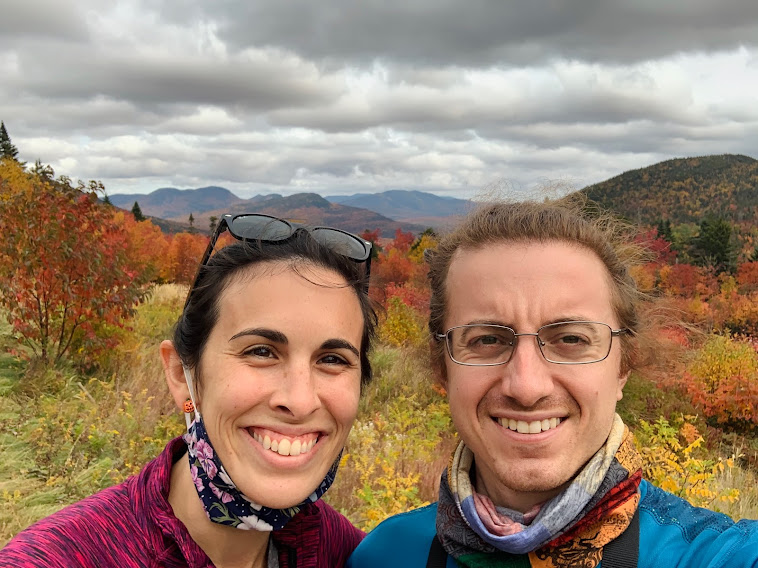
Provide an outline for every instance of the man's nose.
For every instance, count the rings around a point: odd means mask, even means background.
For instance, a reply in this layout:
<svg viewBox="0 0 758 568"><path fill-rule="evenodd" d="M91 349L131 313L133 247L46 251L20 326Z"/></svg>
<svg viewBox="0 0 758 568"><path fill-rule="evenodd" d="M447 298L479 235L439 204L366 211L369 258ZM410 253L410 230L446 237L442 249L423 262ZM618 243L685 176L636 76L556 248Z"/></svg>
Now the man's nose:
<svg viewBox="0 0 758 568"><path fill-rule="evenodd" d="M508 363L501 366L502 372L500 385L502 394L514 399L526 407L532 406L540 400L553 392L554 386L552 369L553 365L547 362L540 351L536 334L518 334L511 358Z"/></svg>

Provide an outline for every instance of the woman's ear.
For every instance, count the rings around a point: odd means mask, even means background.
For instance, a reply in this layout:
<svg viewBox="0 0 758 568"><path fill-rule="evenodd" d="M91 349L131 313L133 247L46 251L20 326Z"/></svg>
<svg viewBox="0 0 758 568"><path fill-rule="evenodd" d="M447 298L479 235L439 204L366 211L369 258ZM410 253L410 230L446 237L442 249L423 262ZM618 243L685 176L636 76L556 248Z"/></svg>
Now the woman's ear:
<svg viewBox="0 0 758 568"><path fill-rule="evenodd" d="M185 401L190 398L189 393L189 389L187 385L181 360L171 340L164 340L160 346L160 351L166 380L168 388L178 408L183 411Z"/></svg>

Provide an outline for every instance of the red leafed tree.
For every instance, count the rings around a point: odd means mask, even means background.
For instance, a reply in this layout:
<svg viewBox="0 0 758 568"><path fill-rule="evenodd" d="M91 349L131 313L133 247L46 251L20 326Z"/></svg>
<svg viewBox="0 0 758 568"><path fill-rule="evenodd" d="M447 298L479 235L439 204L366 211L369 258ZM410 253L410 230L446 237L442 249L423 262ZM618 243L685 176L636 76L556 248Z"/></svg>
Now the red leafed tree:
<svg viewBox="0 0 758 568"><path fill-rule="evenodd" d="M147 280L154 281L159 280L161 268L169 254L169 241L158 226L154 225L150 220L136 221L134 214L118 209L114 216L115 222L125 230L127 234L128 247L127 252L128 257L139 263Z"/></svg>
<svg viewBox="0 0 758 568"><path fill-rule="evenodd" d="M51 168L38 166L31 172L25 171L21 164L3 159L0 163L0 230L3 236L0 240L0 303L19 340L29 347L29 357L45 364L58 362L68 353L77 352L82 361L109 345L108 337L99 334L103 329L121 326L143 295L143 276L139 267L127 257L127 234L114 220L113 209L100 203L96 194L104 189L96 182L74 186L65 176L54 180Z"/></svg>
<svg viewBox="0 0 758 568"><path fill-rule="evenodd" d="M199 234L181 233L177 233L171 239L168 248L167 263L162 273L167 281L172 281L178 283L191 284L194 277L197 271L199 263L206 248L208 243L208 237Z"/></svg>
<svg viewBox="0 0 758 568"><path fill-rule="evenodd" d="M401 253L406 254L410 249L415 240L415 235L411 232L404 232L399 228L397 227L394 240L392 243L391 248L394 248L400 251Z"/></svg>
<svg viewBox="0 0 758 568"><path fill-rule="evenodd" d="M740 265L737 272L737 281L742 291L749 292L758 291L758 262L747 262Z"/></svg>
<svg viewBox="0 0 758 568"><path fill-rule="evenodd" d="M391 296L398 295L401 288L408 288L408 293L403 295L404 301L409 305L420 302L418 293L426 294L420 291L427 289L426 275L427 267L422 260L423 250L412 251L411 247L415 239L412 233L405 233L398 229L394 240L388 244L378 255L377 260L372 268L372 279L370 293L373 299L384 305ZM425 246L432 246L428 242Z"/></svg>
<svg viewBox="0 0 758 568"><path fill-rule="evenodd" d="M635 242L644 246L655 257L654 262L661 264L669 264L673 263L677 255L676 251L672 250L669 242L659 236L657 229L653 228L639 234L635 238Z"/></svg>

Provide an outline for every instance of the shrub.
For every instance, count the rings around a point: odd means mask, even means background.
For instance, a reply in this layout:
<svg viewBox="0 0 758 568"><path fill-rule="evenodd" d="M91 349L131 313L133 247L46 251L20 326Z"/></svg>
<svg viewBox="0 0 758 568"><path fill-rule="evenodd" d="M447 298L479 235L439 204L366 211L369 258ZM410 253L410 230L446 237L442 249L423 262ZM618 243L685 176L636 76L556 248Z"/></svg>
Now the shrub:
<svg viewBox="0 0 758 568"><path fill-rule="evenodd" d="M696 417L690 416L681 416L670 422L661 416L654 424L641 420L635 434L637 445L644 461L643 472L644 477L661 488L687 500L695 506L706 507L718 510L719 503L734 503L739 499L740 493L738 489L725 489L718 484L719 476L729 469L734 468L734 457L727 459L708 459L703 446L703 438L697 428L690 422Z"/></svg>
<svg viewBox="0 0 758 568"><path fill-rule="evenodd" d="M357 421L352 430L343 459L343 475L349 477L355 484L353 489L357 500L349 514L352 521L363 530L370 530L388 516L429 504L420 496L420 484L425 464L431 462L444 438L451 435L451 419L447 402L441 399L430 404L422 404L417 394L404 389L404 393L394 398L382 412L376 412L370 417Z"/></svg>
<svg viewBox="0 0 758 568"><path fill-rule="evenodd" d="M683 378L683 383L693 402L703 409L704 414L720 423L743 427L758 424L758 356L752 344L718 335L713 335L698 351Z"/></svg>
<svg viewBox="0 0 758 568"><path fill-rule="evenodd" d="M18 351L43 364L58 363L71 352L84 362L99 351L113 348L114 342L110 330L122 326L143 294L144 266L128 256L128 234L116 220L112 208L98 202L97 193L104 189L97 181L73 186L68 178L53 179L53 171L46 167L28 173L16 161L0 160L0 229L4 237L0 240L0 302L19 340L29 351Z"/></svg>
<svg viewBox="0 0 758 568"><path fill-rule="evenodd" d="M417 312L398 297L391 297L387 303L386 314L379 326L379 336L380 340L394 346L420 346L426 343L428 335L426 331L424 318Z"/></svg>

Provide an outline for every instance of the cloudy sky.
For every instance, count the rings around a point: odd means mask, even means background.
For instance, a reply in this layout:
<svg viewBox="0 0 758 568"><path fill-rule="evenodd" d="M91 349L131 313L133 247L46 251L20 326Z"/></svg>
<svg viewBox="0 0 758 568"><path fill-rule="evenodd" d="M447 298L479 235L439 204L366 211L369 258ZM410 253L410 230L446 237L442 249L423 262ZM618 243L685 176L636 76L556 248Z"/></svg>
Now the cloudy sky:
<svg viewBox="0 0 758 568"><path fill-rule="evenodd" d="M187 188L221 184L244 198L258 193L314 191L325 194L417 189L466 198L491 185L527 192L546 183L579 187L672 157L738 153L758 158L758 2L754 0L445 0L148 0L0 0L0 115L24 161L41 160L74 179L102 179L110 193L145 193L164 186Z"/></svg>

